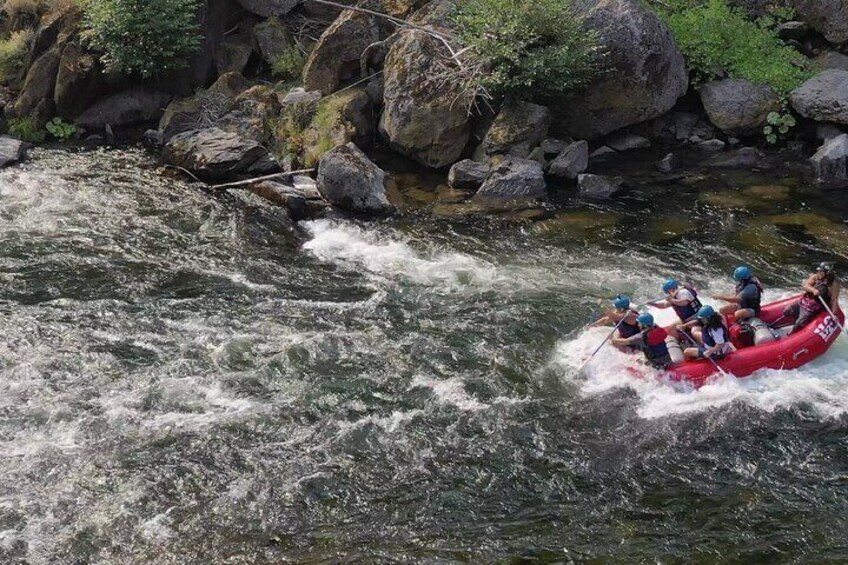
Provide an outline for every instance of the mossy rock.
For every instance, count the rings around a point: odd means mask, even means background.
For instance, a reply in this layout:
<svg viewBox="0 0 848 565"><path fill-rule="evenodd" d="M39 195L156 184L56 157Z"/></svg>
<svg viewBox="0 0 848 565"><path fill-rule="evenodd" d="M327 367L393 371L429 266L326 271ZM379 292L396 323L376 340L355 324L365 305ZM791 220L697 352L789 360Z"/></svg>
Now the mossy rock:
<svg viewBox="0 0 848 565"><path fill-rule="evenodd" d="M772 215L757 219L760 225L772 225L786 227L794 227L803 229L806 233L813 237L822 244L835 251L842 252L848 251L848 226L842 223L812 212L799 212L790 214Z"/></svg>
<svg viewBox="0 0 848 565"><path fill-rule="evenodd" d="M715 192L703 193L698 196L698 200L704 204L726 210L746 210L757 204L757 202L741 193L734 191Z"/></svg>
<svg viewBox="0 0 848 565"><path fill-rule="evenodd" d="M542 235L567 234L583 238L593 234L604 232L614 229L622 218L620 214L605 213L586 210L587 211L571 211L557 213L553 218L542 221L534 225L533 229L535 233Z"/></svg>
<svg viewBox="0 0 848 565"><path fill-rule="evenodd" d="M647 235L652 243L664 243L684 236L695 232L696 227L693 221L687 218L677 217L663 218L651 223L647 231Z"/></svg>
<svg viewBox="0 0 848 565"><path fill-rule="evenodd" d="M745 195L759 200L771 202L784 202L789 200L791 191L789 187L778 185L755 185L742 190Z"/></svg>
<svg viewBox="0 0 848 565"><path fill-rule="evenodd" d="M780 236L772 226L764 225L757 226L749 225L744 229L728 236L728 243L733 246L738 246L756 255L783 263L791 261L804 250L801 246L795 245L785 238Z"/></svg>

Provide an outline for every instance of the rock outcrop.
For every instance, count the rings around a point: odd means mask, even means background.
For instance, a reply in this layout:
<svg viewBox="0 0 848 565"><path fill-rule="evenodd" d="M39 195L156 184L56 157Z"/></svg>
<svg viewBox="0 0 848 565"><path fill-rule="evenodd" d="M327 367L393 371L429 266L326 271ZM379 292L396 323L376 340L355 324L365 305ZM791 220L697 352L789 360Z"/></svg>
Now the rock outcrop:
<svg viewBox="0 0 848 565"><path fill-rule="evenodd" d="M475 200L514 200L541 199L547 196L543 167L536 161L509 156L491 171L475 195Z"/></svg>
<svg viewBox="0 0 848 565"><path fill-rule="evenodd" d="M558 128L579 139L594 139L626 126L649 120L668 112L688 88L688 77L684 60L667 26L650 10L638 0L580 0L580 13L586 16L586 26L597 33L609 52L605 60L611 68L611 72L604 73L587 87L584 92L552 106Z"/></svg>
<svg viewBox="0 0 848 565"><path fill-rule="evenodd" d="M712 123L727 134L734 136L760 133L769 113L780 110L780 100L778 94L767 85L756 84L743 79L725 79L707 83L701 87L700 94L704 107Z"/></svg>
<svg viewBox="0 0 848 565"><path fill-rule="evenodd" d="M575 179L580 174L584 172L588 166L589 158L589 146L587 142L581 140L568 145L553 161L550 166L548 171L551 176L564 179Z"/></svg>
<svg viewBox="0 0 848 565"><path fill-rule="evenodd" d="M253 39L257 50L267 64L272 64L290 48L294 45L293 40L289 31L277 17L271 17L253 27Z"/></svg>
<svg viewBox="0 0 848 565"><path fill-rule="evenodd" d="M447 167L458 160L469 140L470 126L467 110L467 100L457 86L440 80L436 77L438 65L451 65L450 60L446 58L444 46L424 32L413 30L401 32L389 51L385 65L384 111L381 118L380 129L395 150L433 168Z"/></svg>
<svg viewBox="0 0 848 565"><path fill-rule="evenodd" d="M6 136L0 136L0 168L6 167L24 160L26 157L26 151L27 145L22 141Z"/></svg>
<svg viewBox="0 0 848 565"><path fill-rule="evenodd" d="M32 116L42 121L46 121L53 112L53 96L58 72L61 53L60 49L54 45L35 60L27 72L23 86L12 108L6 108L6 114L10 117L21 117Z"/></svg>
<svg viewBox="0 0 848 565"><path fill-rule="evenodd" d="M214 127L198 130L193 130L181 133L173 137L164 145L163 158L165 162L187 169L201 179L208 182L216 182L245 172L268 154L267 150L256 141L245 139L237 133L229 132Z"/></svg>
<svg viewBox="0 0 848 565"><path fill-rule="evenodd" d="M54 92L54 101L57 114L66 119L72 119L76 117L91 105L92 100L96 100L105 93L106 83L103 71L95 56L88 53L72 42L66 45L62 52L57 74Z"/></svg>
<svg viewBox="0 0 848 565"><path fill-rule="evenodd" d="M171 99L171 95L159 92L142 89L133 89L101 99L79 116L75 121L77 125L86 129L102 129L106 126L125 126L134 124L159 120Z"/></svg>
<svg viewBox="0 0 848 565"><path fill-rule="evenodd" d="M833 122L841 124L848 124L848 71L834 70L826 70L811 78L790 94L789 99L792 106L802 116L822 122Z"/></svg>
<svg viewBox="0 0 848 565"><path fill-rule="evenodd" d="M321 159L318 170L318 190L323 197L333 205L343 210L358 213L383 213L391 211L392 207L387 198L385 185L386 173L369 160L367 156L353 144L349 143L327 152Z"/></svg>
<svg viewBox="0 0 848 565"><path fill-rule="evenodd" d="M484 155L508 154L524 158L547 137L552 118L550 110L546 107L531 103L519 101L507 104L499 112L488 131L483 141L481 148Z"/></svg>
<svg viewBox="0 0 848 565"><path fill-rule="evenodd" d="M836 44L848 42L848 0L792 0L792 3L801 19L818 31L829 41Z"/></svg>
<svg viewBox="0 0 848 565"><path fill-rule="evenodd" d="M817 181L823 184L833 186L848 186L848 134L842 134L825 142L810 160L816 173Z"/></svg>

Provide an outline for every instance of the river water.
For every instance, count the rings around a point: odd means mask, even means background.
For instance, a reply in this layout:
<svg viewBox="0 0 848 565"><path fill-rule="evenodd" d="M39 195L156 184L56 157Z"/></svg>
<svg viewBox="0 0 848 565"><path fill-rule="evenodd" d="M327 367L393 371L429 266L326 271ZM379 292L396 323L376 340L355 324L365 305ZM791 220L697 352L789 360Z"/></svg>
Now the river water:
<svg viewBox="0 0 848 565"><path fill-rule="evenodd" d="M605 335L604 330L578 331L598 310L597 300L621 291L647 301L668 274L684 275L708 293L729 290L729 269L743 260L754 266L775 298L792 292L812 262L848 254L845 199L819 194L792 174L701 176L646 187L607 207L565 200L554 218L531 225L433 219L417 215L374 222L316 221L299 226L300 240L279 211L245 194L215 195L163 175L142 153L38 151L31 163L0 172L0 563L37 564L375 563L790 562L848 562L848 337L803 370L720 380L697 391L655 380L635 381L623 369L636 360L605 348L583 373L576 370Z"/></svg>

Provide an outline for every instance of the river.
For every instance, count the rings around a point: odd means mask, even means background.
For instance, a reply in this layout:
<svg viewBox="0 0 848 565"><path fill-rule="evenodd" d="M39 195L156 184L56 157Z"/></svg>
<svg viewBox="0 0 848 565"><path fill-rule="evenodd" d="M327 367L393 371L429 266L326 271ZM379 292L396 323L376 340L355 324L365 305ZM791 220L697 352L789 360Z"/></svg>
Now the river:
<svg viewBox="0 0 848 565"><path fill-rule="evenodd" d="M622 369L635 361L606 347L582 374L576 370L606 332L578 330L599 311L597 300L627 291L639 302L655 297L666 275L686 276L708 294L730 290L730 269L744 260L762 276L771 298L790 294L813 263L848 253L845 198L822 195L792 174L703 176L648 186L611 205L565 201L553 219L533 224L428 219L420 214L371 222L325 221L304 222L300 241L280 211L243 192L217 196L162 174L142 152L38 150L28 164L0 172L0 450L0 562L21 564L392 563L707 563L846 562L848 546L848 338L841 339L827 355L801 370L719 380L697 391L659 381L635 381Z"/></svg>

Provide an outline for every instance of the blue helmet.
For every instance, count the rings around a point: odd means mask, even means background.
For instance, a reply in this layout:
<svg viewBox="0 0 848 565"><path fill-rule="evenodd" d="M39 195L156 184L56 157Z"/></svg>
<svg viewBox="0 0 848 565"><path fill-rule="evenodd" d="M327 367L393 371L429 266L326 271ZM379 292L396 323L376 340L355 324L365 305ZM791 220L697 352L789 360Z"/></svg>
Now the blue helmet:
<svg viewBox="0 0 848 565"><path fill-rule="evenodd" d="M625 295L619 295L612 301L612 305L618 310L624 310L628 309L631 303L630 298Z"/></svg>
<svg viewBox="0 0 848 565"><path fill-rule="evenodd" d="M715 315L715 309L711 306L707 305L700 308L696 315L698 319L708 319Z"/></svg>
<svg viewBox="0 0 848 565"><path fill-rule="evenodd" d="M680 283L675 279L668 279L662 286L663 292L668 293L678 288Z"/></svg>
<svg viewBox="0 0 848 565"><path fill-rule="evenodd" d="M752 274L751 269L746 266L740 266L735 269L733 275L734 279L738 281L742 281L751 278Z"/></svg>
<svg viewBox="0 0 848 565"><path fill-rule="evenodd" d="M644 313L639 315L637 319L637 323L641 325L641 326L650 327L654 325L654 317L649 313Z"/></svg>

